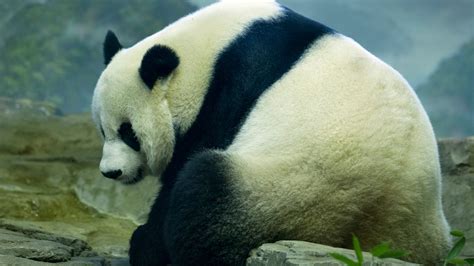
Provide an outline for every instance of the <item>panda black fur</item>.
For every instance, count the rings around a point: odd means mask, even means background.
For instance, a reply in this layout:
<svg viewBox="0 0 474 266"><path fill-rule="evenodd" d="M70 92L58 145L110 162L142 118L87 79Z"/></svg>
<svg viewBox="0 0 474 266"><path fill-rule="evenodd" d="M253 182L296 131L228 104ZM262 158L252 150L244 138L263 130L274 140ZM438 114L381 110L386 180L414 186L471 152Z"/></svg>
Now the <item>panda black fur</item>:
<svg viewBox="0 0 474 266"><path fill-rule="evenodd" d="M104 46L106 68L99 79L93 98L93 118L104 137L104 149L100 167L102 172L124 183L136 183L147 173L161 176L162 188L152 208L147 223L135 230L130 243L130 260L133 265L242 265L251 249L263 243L286 239L296 239L349 248L352 233L358 235L365 249L386 240L395 247L411 252L409 259L416 262L433 263L449 248L448 226L441 208L439 167L435 140L427 117L412 90L399 74L370 54L350 39L323 25L296 14L272 1L222 1L188 16L125 50L113 33L108 32Z"/></svg>

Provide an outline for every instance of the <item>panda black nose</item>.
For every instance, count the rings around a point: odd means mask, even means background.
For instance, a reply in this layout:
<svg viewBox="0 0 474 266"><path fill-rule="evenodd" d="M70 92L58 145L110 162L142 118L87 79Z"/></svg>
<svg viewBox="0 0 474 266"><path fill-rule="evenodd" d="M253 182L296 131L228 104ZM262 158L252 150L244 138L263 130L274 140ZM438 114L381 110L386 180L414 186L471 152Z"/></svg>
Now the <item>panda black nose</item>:
<svg viewBox="0 0 474 266"><path fill-rule="evenodd" d="M122 171L120 170L115 170L113 171L105 172L101 172L103 176L107 177L108 178L115 179L120 176L122 175Z"/></svg>

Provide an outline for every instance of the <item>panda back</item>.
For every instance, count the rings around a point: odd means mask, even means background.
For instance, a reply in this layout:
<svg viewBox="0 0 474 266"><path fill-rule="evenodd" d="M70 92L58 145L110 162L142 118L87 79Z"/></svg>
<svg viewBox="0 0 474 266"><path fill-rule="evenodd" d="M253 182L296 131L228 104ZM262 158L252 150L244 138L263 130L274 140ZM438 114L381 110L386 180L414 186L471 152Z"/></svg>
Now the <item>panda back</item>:
<svg viewBox="0 0 474 266"><path fill-rule="evenodd" d="M200 110L195 121L181 141L189 143L199 139L198 143L193 143L198 148L213 148L224 149L231 144L250 111L252 110L259 97L295 65L309 47L319 39L326 35L334 34L333 30L321 24L306 18L286 8L282 8L282 15L270 20L257 20L252 23L224 49L218 56L214 68L209 86Z"/></svg>
<svg viewBox="0 0 474 266"><path fill-rule="evenodd" d="M203 100L195 119L188 130L182 135L178 135L174 154L165 176L173 176L184 164L189 157L198 152L208 149L226 149L233 141L260 97L276 82L298 63L308 49L316 42L325 36L334 34L333 30L321 24L304 17L284 7L278 7L279 13L271 18L257 19L248 24L217 55ZM272 0L269 4L276 5Z"/></svg>

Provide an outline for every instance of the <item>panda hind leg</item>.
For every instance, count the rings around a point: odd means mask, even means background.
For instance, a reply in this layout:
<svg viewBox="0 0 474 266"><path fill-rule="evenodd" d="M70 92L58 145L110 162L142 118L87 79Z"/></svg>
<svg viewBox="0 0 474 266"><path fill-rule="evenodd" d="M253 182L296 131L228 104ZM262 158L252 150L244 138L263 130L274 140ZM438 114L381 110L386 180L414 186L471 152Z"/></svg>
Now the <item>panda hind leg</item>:
<svg viewBox="0 0 474 266"><path fill-rule="evenodd" d="M205 151L192 158L186 165L180 173L172 192L169 210L165 223L165 240L173 265L245 265L245 261L251 249L269 240L264 234L264 228L258 228L249 221L247 213L239 206L237 193L233 186L233 179L238 177L233 169L231 158L225 152L215 151Z"/></svg>

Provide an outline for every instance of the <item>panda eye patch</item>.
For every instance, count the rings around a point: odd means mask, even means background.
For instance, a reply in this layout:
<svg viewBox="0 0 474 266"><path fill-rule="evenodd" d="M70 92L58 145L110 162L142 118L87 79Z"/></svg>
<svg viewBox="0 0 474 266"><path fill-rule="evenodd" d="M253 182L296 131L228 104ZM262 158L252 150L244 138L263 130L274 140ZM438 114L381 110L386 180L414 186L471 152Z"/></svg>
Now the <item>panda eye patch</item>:
<svg viewBox="0 0 474 266"><path fill-rule="evenodd" d="M131 148L136 151L140 151L140 144L136 135L132 127L131 123L126 122L121 124L119 129L118 130L118 134L123 142L129 146Z"/></svg>

